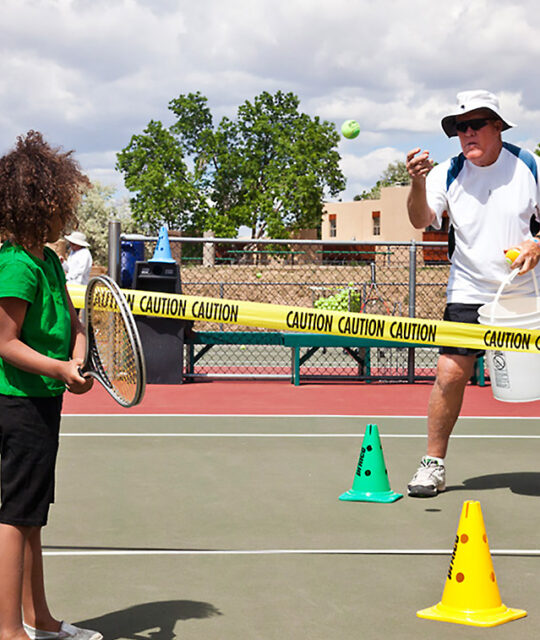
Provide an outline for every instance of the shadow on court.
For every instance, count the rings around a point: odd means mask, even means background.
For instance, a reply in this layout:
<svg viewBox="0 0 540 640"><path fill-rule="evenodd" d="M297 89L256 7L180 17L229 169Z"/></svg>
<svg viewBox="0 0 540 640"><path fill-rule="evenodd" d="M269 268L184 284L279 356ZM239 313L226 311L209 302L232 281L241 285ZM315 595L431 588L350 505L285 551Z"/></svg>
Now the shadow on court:
<svg viewBox="0 0 540 640"><path fill-rule="evenodd" d="M174 630L176 623L181 620L202 619L222 615L220 611L210 603L186 600L173 600L141 604L94 618L79 621L75 624L84 628L98 629L107 640L126 639L141 640L142 637L154 640L172 640L176 637Z"/></svg>
<svg viewBox="0 0 540 640"><path fill-rule="evenodd" d="M540 496L540 472L517 472L515 473L493 474L475 477L464 480L463 485L453 485L447 487L447 491L492 490L490 489L509 488L512 493L528 496Z"/></svg>

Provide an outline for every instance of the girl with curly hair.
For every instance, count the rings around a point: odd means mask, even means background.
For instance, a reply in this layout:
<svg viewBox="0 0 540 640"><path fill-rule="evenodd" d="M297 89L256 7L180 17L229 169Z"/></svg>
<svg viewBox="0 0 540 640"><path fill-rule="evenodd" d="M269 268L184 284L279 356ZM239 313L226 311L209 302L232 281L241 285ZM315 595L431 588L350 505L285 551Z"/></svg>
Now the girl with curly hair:
<svg viewBox="0 0 540 640"><path fill-rule="evenodd" d="M78 628L54 618L47 605L44 584L41 539L41 529L47 522L49 507L54 500L54 480L63 392L67 389L74 393L84 393L92 387L91 379L83 378L78 371L85 354L85 335L66 289L64 271L56 253L45 244L55 242L66 229L77 224L75 212L83 191L90 183L70 153L49 146L39 132L31 131L17 139L15 147L0 159L0 237L4 242L0 250L0 476L1 492L0 519L0 640L56 639L101 640L101 633Z"/></svg>

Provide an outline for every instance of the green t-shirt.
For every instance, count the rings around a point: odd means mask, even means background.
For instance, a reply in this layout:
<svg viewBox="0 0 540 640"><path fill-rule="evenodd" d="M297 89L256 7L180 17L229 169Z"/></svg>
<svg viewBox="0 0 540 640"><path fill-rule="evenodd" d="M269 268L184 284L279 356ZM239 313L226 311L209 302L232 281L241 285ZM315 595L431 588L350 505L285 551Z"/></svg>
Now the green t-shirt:
<svg viewBox="0 0 540 640"><path fill-rule="evenodd" d="M21 341L40 353L53 358L68 361L70 355L71 327L65 283L65 275L59 259L53 250L44 246L44 259L42 260L25 251L21 246L5 242L0 249L0 297L16 297L29 302L20 337ZM0 394L33 397L48 397L60 395L65 391L64 383L55 379L26 372L11 365L0 358Z"/></svg>

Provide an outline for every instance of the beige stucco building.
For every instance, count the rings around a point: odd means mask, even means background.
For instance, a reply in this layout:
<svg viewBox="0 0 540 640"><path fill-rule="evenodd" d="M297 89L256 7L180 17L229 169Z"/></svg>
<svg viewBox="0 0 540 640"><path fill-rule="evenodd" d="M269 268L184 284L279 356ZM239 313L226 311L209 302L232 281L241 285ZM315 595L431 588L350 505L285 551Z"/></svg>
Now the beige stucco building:
<svg viewBox="0 0 540 640"><path fill-rule="evenodd" d="M409 186L382 187L380 199L345 202L329 202L324 205L324 212L322 218L321 239L331 241L358 241L367 243L378 242L419 241L423 240L423 229L414 229L409 220L406 207L406 202L409 191Z"/></svg>

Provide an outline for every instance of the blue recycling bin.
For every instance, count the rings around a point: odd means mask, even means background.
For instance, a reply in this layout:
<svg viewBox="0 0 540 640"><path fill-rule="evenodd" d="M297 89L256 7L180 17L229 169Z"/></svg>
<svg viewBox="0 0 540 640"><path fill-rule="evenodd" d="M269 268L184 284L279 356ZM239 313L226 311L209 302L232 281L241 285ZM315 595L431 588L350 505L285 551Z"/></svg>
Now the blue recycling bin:
<svg viewBox="0 0 540 640"><path fill-rule="evenodd" d="M132 288L136 262L140 261L144 261L144 241L132 241L122 240L120 246L120 286L123 288Z"/></svg>

